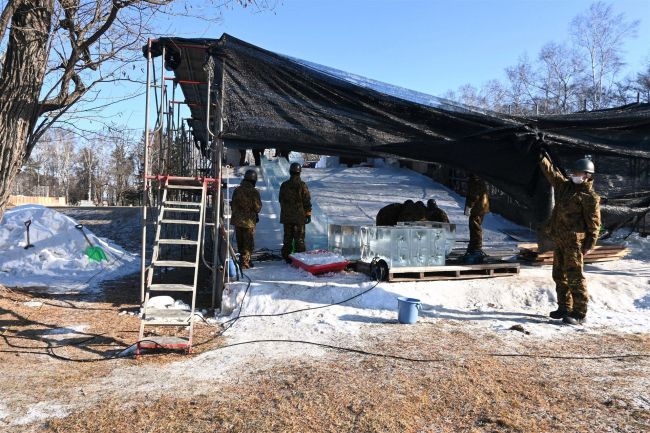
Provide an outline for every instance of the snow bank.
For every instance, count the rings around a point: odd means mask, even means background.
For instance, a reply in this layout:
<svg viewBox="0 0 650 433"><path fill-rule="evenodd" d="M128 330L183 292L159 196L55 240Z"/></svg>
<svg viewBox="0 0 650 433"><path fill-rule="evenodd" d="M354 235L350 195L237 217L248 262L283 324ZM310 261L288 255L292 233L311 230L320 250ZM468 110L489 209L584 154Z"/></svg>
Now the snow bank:
<svg viewBox="0 0 650 433"><path fill-rule="evenodd" d="M76 221L54 210L38 205L23 205L7 211L0 225L0 283L9 286L45 286L54 291L73 291L86 290L102 280L111 279L139 271L139 257L124 250L105 239L99 238L84 227L85 232L93 245L101 247L107 255L108 261L95 262L88 259L84 253L88 245L81 232L75 228ZM32 219L30 230L30 240L34 247L26 250L25 221Z"/></svg>

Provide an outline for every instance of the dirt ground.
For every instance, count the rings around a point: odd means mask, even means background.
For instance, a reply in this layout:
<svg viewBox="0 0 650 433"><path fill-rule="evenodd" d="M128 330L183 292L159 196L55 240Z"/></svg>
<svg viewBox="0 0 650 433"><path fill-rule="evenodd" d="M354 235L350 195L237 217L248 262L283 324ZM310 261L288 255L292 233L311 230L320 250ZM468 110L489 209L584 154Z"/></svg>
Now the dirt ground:
<svg viewBox="0 0 650 433"><path fill-rule="evenodd" d="M363 339L339 343L387 357L328 349L322 358L295 358L292 362L245 364L225 380L210 379L176 383L172 386L139 393L120 380L112 384L102 379L119 376L125 371L150 371L195 357L172 353L106 360L136 340L138 328L133 283L126 281L99 299L86 300L83 296L51 295L24 288L20 291L0 289L0 360L2 379L0 383L0 429L9 432L113 432L136 431L159 432L606 432L650 432L650 334L579 334L559 340L540 340L514 330L507 339L489 330L449 320L406 326L376 323ZM219 327L200 323L196 327L196 355L225 345ZM53 331L62 328L77 329L72 338ZM250 351L263 351L263 344L250 346ZM24 414L20 419L8 414Z"/></svg>

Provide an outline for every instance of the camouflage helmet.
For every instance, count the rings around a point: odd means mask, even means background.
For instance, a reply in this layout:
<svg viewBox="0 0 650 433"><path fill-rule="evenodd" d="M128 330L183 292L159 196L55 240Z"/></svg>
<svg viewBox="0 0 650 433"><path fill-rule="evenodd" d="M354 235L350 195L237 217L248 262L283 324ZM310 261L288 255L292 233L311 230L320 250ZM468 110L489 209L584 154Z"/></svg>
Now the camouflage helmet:
<svg viewBox="0 0 650 433"><path fill-rule="evenodd" d="M585 172L590 174L594 174L595 170L595 167L593 161L589 158L584 158L578 160L574 163L573 170L577 172Z"/></svg>
<svg viewBox="0 0 650 433"><path fill-rule="evenodd" d="M290 174L300 174L301 172L301 168L302 168L300 164L296 162L295 162L290 165L290 169L289 170Z"/></svg>
<svg viewBox="0 0 650 433"><path fill-rule="evenodd" d="M257 172L254 170L250 169L246 171L244 175L244 180L251 182L254 184L257 182L258 178Z"/></svg>

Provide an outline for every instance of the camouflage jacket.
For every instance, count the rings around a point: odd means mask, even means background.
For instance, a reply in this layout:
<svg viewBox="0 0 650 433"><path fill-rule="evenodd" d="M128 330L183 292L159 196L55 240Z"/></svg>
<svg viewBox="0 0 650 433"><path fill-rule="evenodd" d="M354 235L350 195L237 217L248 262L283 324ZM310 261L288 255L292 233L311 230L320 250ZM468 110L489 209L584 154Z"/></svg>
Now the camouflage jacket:
<svg viewBox="0 0 650 433"><path fill-rule="evenodd" d="M262 207L259 191L248 180L242 180L240 186L236 188L233 194L231 202L231 208L232 212L231 219L231 224L238 227L247 228L255 228L258 215Z"/></svg>
<svg viewBox="0 0 650 433"><path fill-rule="evenodd" d="M487 191L487 187L486 182L475 176L470 176L468 183L468 188L465 206L471 209L471 213L476 214L485 214L490 211L488 194Z"/></svg>
<svg viewBox="0 0 650 433"><path fill-rule="evenodd" d="M403 203L392 203L381 208L378 212L376 218L376 226L392 226L396 225L400 213L402 209Z"/></svg>
<svg viewBox="0 0 650 433"><path fill-rule="evenodd" d="M437 206L435 206L427 209L427 219L430 221L446 223L450 223L447 215L444 210L443 210Z"/></svg>
<svg viewBox="0 0 650 433"><path fill-rule="evenodd" d="M543 158L540 162L540 167L545 176L554 188L555 205L551 217L549 226L551 237L555 239L562 239L568 235L576 234L584 239L585 248L591 249L596 243L600 229L601 222L600 215L600 198L593 190L593 180L589 180L581 184L575 184L556 169L548 158Z"/></svg>
<svg viewBox="0 0 650 433"><path fill-rule="evenodd" d="M412 203L407 203L405 202L402 207L401 211L398 217L399 222L427 221L427 209L422 202Z"/></svg>
<svg viewBox="0 0 650 433"><path fill-rule="evenodd" d="M309 190L305 182L302 181L299 175L292 175L289 180L282 183L279 194L279 200L281 207L280 223L285 224L305 225L306 215L311 214L312 207Z"/></svg>

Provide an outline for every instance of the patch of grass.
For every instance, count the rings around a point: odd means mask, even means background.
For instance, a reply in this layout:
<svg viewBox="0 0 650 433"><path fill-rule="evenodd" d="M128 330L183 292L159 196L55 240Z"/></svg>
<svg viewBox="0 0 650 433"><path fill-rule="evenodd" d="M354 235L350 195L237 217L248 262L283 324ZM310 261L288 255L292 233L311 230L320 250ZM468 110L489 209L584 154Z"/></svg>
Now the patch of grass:
<svg viewBox="0 0 650 433"><path fill-rule="evenodd" d="M436 364L417 364L381 358L363 358L346 355L335 355L326 361L294 362L287 366L270 368L236 385L215 385L213 392L187 397L162 396L143 402L132 399L127 403L113 398L98 407L49 422L44 431L59 433L142 431L156 433L201 432L357 432L413 433L418 432L527 432L624 431L637 432L650 425L650 413L633 409L629 406L605 404L593 382L593 371L616 371L629 368L632 362L643 371L650 364L646 361L623 360L565 362L525 358L462 357ZM434 349L423 337L404 338L396 345L385 345L380 351L398 351L404 343L417 348L420 355ZM478 337L454 335L467 343Z"/></svg>

